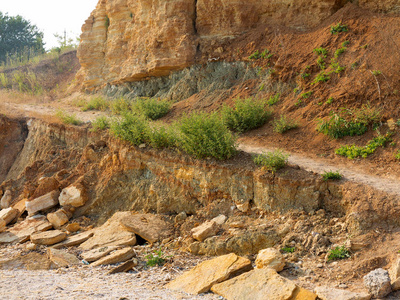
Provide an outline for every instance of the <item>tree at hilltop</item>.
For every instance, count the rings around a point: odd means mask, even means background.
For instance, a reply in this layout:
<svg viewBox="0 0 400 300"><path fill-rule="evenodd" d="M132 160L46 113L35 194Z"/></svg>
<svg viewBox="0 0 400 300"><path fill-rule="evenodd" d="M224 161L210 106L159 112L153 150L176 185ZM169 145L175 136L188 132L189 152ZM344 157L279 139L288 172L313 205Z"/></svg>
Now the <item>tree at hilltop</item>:
<svg viewBox="0 0 400 300"><path fill-rule="evenodd" d="M0 63L5 63L7 59L20 60L23 56L30 55L35 55L44 53L43 33L38 29L36 25L31 24L29 21L18 15L14 17L0 12Z"/></svg>

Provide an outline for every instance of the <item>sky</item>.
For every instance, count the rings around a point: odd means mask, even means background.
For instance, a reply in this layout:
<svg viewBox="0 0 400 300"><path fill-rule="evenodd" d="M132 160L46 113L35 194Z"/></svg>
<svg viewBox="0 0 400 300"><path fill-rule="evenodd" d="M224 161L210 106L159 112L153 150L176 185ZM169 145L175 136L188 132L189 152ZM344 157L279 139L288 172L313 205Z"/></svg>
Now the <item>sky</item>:
<svg viewBox="0 0 400 300"><path fill-rule="evenodd" d="M90 14L96 7L98 0L19 0L0 0L0 11L5 14L6 12L10 16L14 16L19 15L28 20L39 28L44 34L45 49L49 49L58 46L57 40L54 36L54 34L64 35L64 29L67 33L67 38L71 37L72 38L79 37L81 32L81 27Z"/></svg>

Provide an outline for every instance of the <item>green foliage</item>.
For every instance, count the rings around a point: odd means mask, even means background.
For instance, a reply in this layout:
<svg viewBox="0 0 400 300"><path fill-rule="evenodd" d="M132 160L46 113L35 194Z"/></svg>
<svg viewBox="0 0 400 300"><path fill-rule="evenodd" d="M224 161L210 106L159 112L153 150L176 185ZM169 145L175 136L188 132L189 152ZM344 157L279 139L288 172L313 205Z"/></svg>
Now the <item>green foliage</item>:
<svg viewBox="0 0 400 300"><path fill-rule="evenodd" d="M325 121L321 120L318 125L317 130L322 133L336 139L346 136L350 136L361 135L365 133L368 129L366 125L360 122L349 121L337 114L332 114L329 120Z"/></svg>
<svg viewBox="0 0 400 300"><path fill-rule="evenodd" d="M275 132L280 133L284 133L289 130L292 129L294 129L298 127L298 125L296 121L292 119L286 119L288 118L284 115L281 115L279 119L275 119L273 124L274 130Z"/></svg>
<svg viewBox="0 0 400 300"><path fill-rule="evenodd" d="M334 57L337 58L344 53L347 49L346 47L344 47L337 49L335 52Z"/></svg>
<svg viewBox="0 0 400 300"><path fill-rule="evenodd" d="M266 101L256 100L252 98L248 98L246 99L237 99L233 108L225 105L222 109L222 118L228 128L234 131L239 132L243 132L260 127L267 122L270 117L272 113L268 110L266 110Z"/></svg>
<svg viewBox="0 0 400 300"><path fill-rule="evenodd" d="M62 110L58 110L56 113L56 115L64 124L75 125L79 125L83 123L78 119L77 118L75 114L69 114Z"/></svg>
<svg viewBox="0 0 400 300"><path fill-rule="evenodd" d="M103 97L99 96L97 97L92 98L81 107L82 111L97 110L105 111L109 106L109 103Z"/></svg>
<svg viewBox="0 0 400 300"><path fill-rule="evenodd" d="M259 52L257 49L254 53L249 56L249 59L252 60L256 60L260 58L261 57Z"/></svg>
<svg viewBox="0 0 400 300"><path fill-rule="evenodd" d="M154 127L150 128L150 130L148 134L148 141L150 145L154 148L160 149L164 148L168 148L176 146L177 141L176 138L176 133L172 125L169 127Z"/></svg>
<svg viewBox="0 0 400 300"><path fill-rule="evenodd" d="M164 265L166 261L169 257L166 257L164 253L163 253L161 249L159 249L145 256L146 261L146 265L152 267L156 266L160 266Z"/></svg>
<svg viewBox="0 0 400 300"><path fill-rule="evenodd" d="M9 81L7 75L4 73L0 73L0 83L2 87L7 88L9 87Z"/></svg>
<svg viewBox="0 0 400 300"><path fill-rule="evenodd" d="M261 53L260 57L264 59L268 59L272 57L273 56L268 49L266 49Z"/></svg>
<svg viewBox="0 0 400 300"><path fill-rule="evenodd" d="M374 153L378 147L384 147L387 143L391 141L391 134L389 133L385 135L384 136L380 135L369 141L367 145L363 147L360 147L353 144L354 145L349 145L343 146L335 150L335 153L339 155L344 156L350 159L353 159L359 157L365 158L370 155Z"/></svg>
<svg viewBox="0 0 400 300"><path fill-rule="evenodd" d="M308 92L303 93L299 96L304 99L308 99L313 93L313 91L310 91Z"/></svg>
<svg viewBox="0 0 400 300"><path fill-rule="evenodd" d="M374 76L377 76L382 74L383 73L379 70L373 70L372 73Z"/></svg>
<svg viewBox="0 0 400 300"><path fill-rule="evenodd" d="M353 111L352 112L352 113L357 121L362 123L366 125L379 123L381 119L381 110L370 106L370 104L364 104L360 109Z"/></svg>
<svg viewBox="0 0 400 300"><path fill-rule="evenodd" d="M334 98L333 97L329 97L327 101L326 100L325 104L329 105L333 103Z"/></svg>
<svg viewBox="0 0 400 300"><path fill-rule="evenodd" d="M294 253L295 251L295 247L290 247L286 246L282 248L281 251L281 252L288 253Z"/></svg>
<svg viewBox="0 0 400 300"><path fill-rule="evenodd" d="M280 97L280 93L278 93L272 96L270 96L270 97L267 101L268 106L272 106L276 104L278 101L279 103Z"/></svg>
<svg viewBox="0 0 400 300"><path fill-rule="evenodd" d="M121 97L121 98L116 99L111 101L110 106L112 113L114 114L121 115L130 112L130 102L124 98Z"/></svg>
<svg viewBox="0 0 400 300"><path fill-rule="evenodd" d="M332 33L330 34L337 34L341 32L348 32L348 27L347 25L343 25L340 21L338 24L331 26L330 32Z"/></svg>
<svg viewBox="0 0 400 300"><path fill-rule="evenodd" d="M211 114L201 113L192 113L191 115L185 116L178 122L177 126L180 132L179 131L177 142L179 148L192 155L199 158L213 157L222 160L232 157L236 152L235 146L236 140L235 136L231 133L219 115L215 113Z"/></svg>
<svg viewBox="0 0 400 300"><path fill-rule="evenodd" d="M110 122L108 118L104 116L100 116L93 121L92 122L92 126L91 131L94 132L105 130L109 128L110 128Z"/></svg>
<svg viewBox="0 0 400 300"><path fill-rule="evenodd" d="M309 73L304 72L301 74L301 78L304 79L305 79L311 76L311 74Z"/></svg>
<svg viewBox="0 0 400 300"><path fill-rule="evenodd" d="M321 82L326 82L330 80L330 76L329 76L323 71L319 73L315 78L312 83L312 85L317 84Z"/></svg>
<svg viewBox="0 0 400 300"><path fill-rule="evenodd" d="M139 116L134 114L130 112L127 112L123 114L122 118L114 120L111 124L111 132L117 137L121 139L129 142L137 146L147 141L149 129L149 123L147 119L143 116Z"/></svg>
<svg viewBox="0 0 400 300"><path fill-rule="evenodd" d="M326 58L328 54L328 53L327 49L320 47L321 48L317 48L313 50L313 52L319 55L321 55Z"/></svg>
<svg viewBox="0 0 400 300"><path fill-rule="evenodd" d="M394 154L395 159L400 160L400 150L398 150L395 154L395 156Z"/></svg>
<svg viewBox="0 0 400 300"><path fill-rule="evenodd" d="M288 161L288 155L283 153L281 150L276 150L276 151L260 154L253 157L253 159L254 163L265 168L270 171L275 172L282 168L286 166Z"/></svg>
<svg viewBox="0 0 400 300"><path fill-rule="evenodd" d="M326 69L325 60L321 55L317 60L317 64L318 64L321 70L322 70Z"/></svg>
<svg viewBox="0 0 400 300"><path fill-rule="evenodd" d="M29 48L32 54L40 54L44 53L43 33L34 25L33 25L27 20L20 16L11 17L0 12L0 63L6 64L10 57L14 59L20 59L23 53Z"/></svg>
<svg viewBox="0 0 400 300"><path fill-rule="evenodd" d="M328 261L345 259L351 257L349 249L343 245L344 246L338 246L333 249L330 250L328 254Z"/></svg>
<svg viewBox="0 0 400 300"><path fill-rule="evenodd" d="M340 66L338 62L337 63L336 59L332 59L331 62L331 66L334 72L338 74L339 73L345 70L347 68L345 67Z"/></svg>
<svg viewBox="0 0 400 300"><path fill-rule="evenodd" d="M161 100L154 98L140 98L133 102L130 107L133 112L144 116L152 120L156 120L166 115L169 111L171 107L171 103L169 101L165 100Z"/></svg>
<svg viewBox="0 0 400 300"><path fill-rule="evenodd" d="M108 16L106 14L105 20L105 24L104 24L107 29L108 29L108 28L110 25L110 20Z"/></svg>
<svg viewBox="0 0 400 300"><path fill-rule="evenodd" d="M322 175L322 177L324 181L333 180L339 180L343 177L342 176L337 170L337 172L329 171L325 171Z"/></svg>
<svg viewBox="0 0 400 300"><path fill-rule="evenodd" d="M345 47L349 45L350 43L350 41L345 41L342 43L342 47Z"/></svg>

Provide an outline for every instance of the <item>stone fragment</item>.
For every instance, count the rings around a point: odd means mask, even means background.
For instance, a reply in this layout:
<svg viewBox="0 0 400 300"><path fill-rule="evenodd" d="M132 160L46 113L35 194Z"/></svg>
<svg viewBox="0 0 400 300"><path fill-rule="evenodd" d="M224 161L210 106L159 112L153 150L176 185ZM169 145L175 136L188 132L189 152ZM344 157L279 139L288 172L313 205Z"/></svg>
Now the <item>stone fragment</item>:
<svg viewBox="0 0 400 300"><path fill-rule="evenodd" d="M277 271L278 272L282 271L285 265L285 260L282 254L277 250L273 248L268 248L266 249L260 250L256 258L255 263L257 268L262 268L266 267L271 268Z"/></svg>
<svg viewBox="0 0 400 300"><path fill-rule="evenodd" d="M337 299L346 300L369 300L371 299L371 295L367 293L361 292L363 293L358 293L345 290L338 289L327 287L322 286L315 288L315 290L314 291L321 300L339 300Z"/></svg>
<svg viewBox="0 0 400 300"><path fill-rule="evenodd" d="M393 281L392 279L391 283L392 282L391 286L393 292L394 291L400 290L400 278L397 278L397 279Z"/></svg>
<svg viewBox="0 0 400 300"><path fill-rule="evenodd" d="M392 130L392 131L396 129L396 125L397 125L396 121L392 118L388 120L387 119L387 124L390 130Z"/></svg>
<svg viewBox="0 0 400 300"><path fill-rule="evenodd" d="M71 236L68 237L68 238L61 242L52 246L52 248L59 249L64 247L68 247L75 246L79 245L88 240L94 234L92 230L84 232Z"/></svg>
<svg viewBox="0 0 400 300"><path fill-rule="evenodd" d="M261 269L255 269L239 276L215 285L210 289L215 293L223 297L228 300L250 299L255 300L269 299L280 300L293 300L292 295L295 294L298 288L293 282L279 275L274 269L268 268Z"/></svg>
<svg viewBox="0 0 400 300"><path fill-rule="evenodd" d="M236 203L236 206L238 210L242 212L246 212L249 211L250 207L250 205L249 201L244 201L246 202L240 203L241 202Z"/></svg>
<svg viewBox="0 0 400 300"><path fill-rule="evenodd" d="M93 237L92 237L82 244L81 243L80 248L84 250L89 250L100 247L107 246L132 246L136 244L136 238L135 234L129 231L124 227L120 224L120 220L127 216L131 216L131 212L117 212L105 223L101 226L95 229Z"/></svg>
<svg viewBox="0 0 400 300"><path fill-rule="evenodd" d="M192 229L192 237L201 242L205 240L207 238L213 236L217 234L219 228L216 222L214 221L208 221Z"/></svg>
<svg viewBox="0 0 400 300"><path fill-rule="evenodd" d="M74 207L78 207L82 206L86 203L88 199L85 190L82 186L70 186L68 187L63 189L59 197L59 201L61 206L64 206L69 205Z"/></svg>
<svg viewBox="0 0 400 300"><path fill-rule="evenodd" d="M50 230L52 231L41 232L32 234L30 238L31 238L31 242L41 245L52 245L60 242L66 239L67 235L63 232L59 230Z"/></svg>
<svg viewBox="0 0 400 300"><path fill-rule="evenodd" d="M77 223L71 223L69 224L64 228L68 231L72 233L75 232L79 231L81 228L79 224Z"/></svg>
<svg viewBox="0 0 400 300"><path fill-rule="evenodd" d="M0 208L5 209L5 208L9 208L12 200L12 195L10 190L6 190L2 197L0 201Z"/></svg>
<svg viewBox="0 0 400 300"><path fill-rule="evenodd" d="M108 275L119 273L126 272L130 270L138 265L138 261L135 259L131 259L133 260L128 260L128 261L113 269L106 273Z"/></svg>
<svg viewBox="0 0 400 300"><path fill-rule="evenodd" d="M132 215L122 218L120 222L126 229L140 236L148 242L153 243L160 241L172 235L172 226L168 223L161 219L159 216L150 214L132 214Z"/></svg>
<svg viewBox="0 0 400 300"><path fill-rule="evenodd" d="M195 295L209 291L212 286L229 278L252 269L250 260L240 257L233 253L225 255L201 263L189 271L183 274L165 286L167 288L171 290L179 291Z"/></svg>
<svg viewBox="0 0 400 300"><path fill-rule="evenodd" d="M227 217L225 215L221 214L220 215L212 219L211 221L213 221L219 225L223 225L227 219Z"/></svg>
<svg viewBox="0 0 400 300"><path fill-rule="evenodd" d="M8 208L4 209L3 208L0 212L0 219L4 220L6 224L8 224L15 219L19 212L18 210L11 207Z"/></svg>
<svg viewBox="0 0 400 300"><path fill-rule="evenodd" d="M289 300L315 300L317 299L317 295L314 293L308 290L298 287L294 292L292 298Z"/></svg>
<svg viewBox="0 0 400 300"><path fill-rule="evenodd" d="M98 248L82 253L81 256L82 258L88 262L92 262L98 260L113 251L117 250L119 248L116 246L106 246Z"/></svg>
<svg viewBox="0 0 400 300"><path fill-rule="evenodd" d="M15 219L17 220L20 216L21 217L24 212L25 212L26 208L26 203L27 199L22 199L12 206L13 208L18 210L18 213Z"/></svg>
<svg viewBox="0 0 400 300"><path fill-rule="evenodd" d="M58 201L59 191L55 190L55 191L49 193L30 201L26 201L26 211L27 209L29 215L33 215L40 211L43 211L53 207L57 205Z"/></svg>
<svg viewBox="0 0 400 300"><path fill-rule="evenodd" d="M369 292L373 297L378 298L383 298L388 295L391 291L391 283L388 271L385 270L381 268L379 268L372 271L366 275L364 277L364 285L368 288Z"/></svg>
<svg viewBox="0 0 400 300"><path fill-rule="evenodd" d="M395 261L389 271L389 275L392 281L394 281L400 277L400 255L398 255Z"/></svg>
<svg viewBox="0 0 400 300"><path fill-rule="evenodd" d="M79 259L76 256L65 251L52 248L48 248L47 253L50 260L58 267L69 267L75 265L80 265L81 263Z"/></svg>
<svg viewBox="0 0 400 300"><path fill-rule="evenodd" d="M54 228L60 228L60 227L68 222L70 217L68 213L62 208L53 213L49 213L47 216L48 221L52 224Z"/></svg>
<svg viewBox="0 0 400 300"><path fill-rule="evenodd" d="M38 246L36 244L32 243L27 243L26 245L26 249L29 250L33 251L37 249Z"/></svg>
<svg viewBox="0 0 400 300"><path fill-rule="evenodd" d="M52 225L48 222L44 216L37 216L33 217L29 217L23 221L16 224L6 232L0 233L0 244L7 243L12 243L17 242L22 243L28 241L33 233L44 231L51 229Z"/></svg>
<svg viewBox="0 0 400 300"><path fill-rule="evenodd" d="M187 217L187 216L186 212L181 212L175 217L174 221L175 223L179 223L184 221Z"/></svg>
<svg viewBox="0 0 400 300"><path fill-rule="evenodd" d="M120 250L117 250L106 256L98 260L91 264L91 266L98 266L102 265L115 264L120 262L124 262L127 260L132 258L135 254L134 250L130 247L127 247Z"/></svg>
<svg viewBox="0 0 400 300"><path fill-rule="evenodd" d="M0 233L3 232L6 228L6 222L4 220L0 220ZM1 237L0 239L0 244L1 242Z"/></svg>

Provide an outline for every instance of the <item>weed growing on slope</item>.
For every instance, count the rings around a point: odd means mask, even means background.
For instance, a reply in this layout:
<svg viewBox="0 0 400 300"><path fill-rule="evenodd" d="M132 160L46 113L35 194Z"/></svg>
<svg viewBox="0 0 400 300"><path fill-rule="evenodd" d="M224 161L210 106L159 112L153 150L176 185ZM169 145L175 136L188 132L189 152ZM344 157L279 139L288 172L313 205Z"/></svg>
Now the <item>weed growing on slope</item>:
<svg viewBox="0 0 400 300"><path fill-rule="evenodd" d="M122 115L131 111L131 106L130 101L126 100L127 99L120 97L122 98L115 99L111 101L110 106L112 113L118 115Z"/></svg>
<svg viewBox="0 0 400 300"><path fill-rule="evenodd" d="M395 154L395 156L394 154L395 159L400 160L400 150L398 150Z"/></svg>
<svg viewBox="0 0 400 300"><path fill-rule="evenodd" d="M154 98L150 98L146 99L144 98L140 98L133 102L130 107L133 112L144 116L152 120L156 120L166 115L169 111L171 107L171 103L169 101L165 100L161 100Z"/></svg>
<svg viewBox="0 0 400 300"><path fill-rule="evenodd" d="M267 101L268 106L272 106L276 104L278 101L279 103L280 97L280 93L278 93L272 96L270 96L270 97Z"/></svg>
<svg viewBox="0 0 400 300"><path fill-rule="evenodd" d="M348 32L348 26L343 24L340 22L335 25L331 26L330 32L332 33L330 34L337 34L343 32Z"/></svg>
<svg viewBox="0 0 400 300"><path fill-rule="evenodd" d="M97 110L105 111L109 106L109 103L103 97L99 96L97 97L91 98L89 101L84 104L81 108L82 111Z"/></svg>
<svg viewBox="0 0 400 300"><path fill-rule="evenodd" d="M111 132L117 137L121 139L129 142L137 146L147 141L149 129L149 123L147 119L143 116L139 116L129 112L123 114L122 118L114 120L111 124Z"/></svg>
<svg viewBox="0 0 400 300"><path fill-rule="evenodd" d="M159 149L166 148L170 148L176 146L176 141L177 143L175 129L173 126L167 127L162 127L151 127L149 132L148 135L148 141L151 147Z"/></svg>
<svg viewBox="0 0 400 300"><path fill-rule="evenodd" d="M328 261L345 259L351 257L349 249L345 246L344 245L342 246L338 246L330 250L328 254Z"/></svg>
<svg viewBox="0 0 400 300"><path fill-rule="evenodd" d="M286 246L282 248L281 251L281 252L286 253L294 253L295 251L295 247L290 247Z"/></svg>
<svg viewBox="0 0 400 300"><path fill-rule="evenodd" d="M330 171L325 171L322 175L322 177L324 181L333 180L339 180L343 177L342 176L337 170L336 172Z"/></svg>
<svg viewBox="0 0 400 300"><path fill-rule="evenodd" d="M349 121L337 114L332 114L330 119L325 121L321 119L317 127L317 131L336 139L346 136L350 136L361 135L365 133L368 129L366 125L360 122Z"/></svg>
<svg viewBox="0 0 400 300"><path fill-rule="evenodd" d="M167 259L171 257L169 257L165 256L161 249L159 249L145 256L146 261L146 265L151 267L160 266L164 265Z"/></svg>
<svg viewBox="0 0 400 300"><path fill-rule="evenodd" d="M282 168L286 166L288 161L288 155L283 153L281 150L276 150L276 151L260 154L253 157L253 160L255 164L273 172L275 172Z"/></svg>
<svg viewBox="0 0 400 300"><path fill-rule="evenodd" d="M261 100L255 100L251 98L245 99L237 99L233 108L225 105L222 109L222 118L227 127L232 130L238 132L245 132L249 130L257 128L261 126L266 123L271 116L272 112L266 109L266 102Z"/></svg>
<svg viewBox="0 0 400 300"><path fill-rule="evenodd" d="M275 133L276 132L281 134L286 132L289 130L293 129L298 128L298 125L296 121L292 119L288 119L285 115L281 115L279 119L275 119L273 125Z"/></svg>
<svg viewBox="0 0 400 300"><path fill-rule="evenodd" d="M330 80L330 76L329 76L323 71L319 73L315 78L311 84L312 85L318 84L318 83L322 82L326 82Z"/></svg>
<svg viewBox="0 0 400 300"><path fill-rule="evenodd" d="M328 54L328 53L327 49L320 47L321 48L316 48L312 51L315 53L319 55L321 55L326 58Z"/></svg>
<svg viewBox="0 0 400 300"><path fill-rule="evenodd" d="M110 122L108 118L104 116L101 116L97 118L92 122L92 126L91 131L94 132L105 130L110 128Z"/></svg>
<svg viewBox="0 0 400 300"><path fill-rule="evenodd" d="M56 117L58 117L64 124L73 125L80 125L82 122L78 119L77 118L75 114L69 114L62 110L58 110L56 113Z"/></svg>

